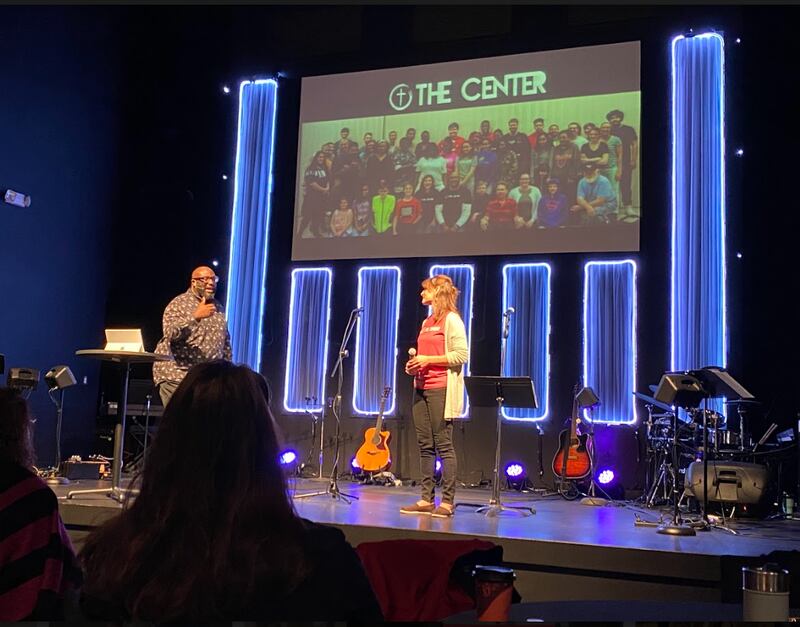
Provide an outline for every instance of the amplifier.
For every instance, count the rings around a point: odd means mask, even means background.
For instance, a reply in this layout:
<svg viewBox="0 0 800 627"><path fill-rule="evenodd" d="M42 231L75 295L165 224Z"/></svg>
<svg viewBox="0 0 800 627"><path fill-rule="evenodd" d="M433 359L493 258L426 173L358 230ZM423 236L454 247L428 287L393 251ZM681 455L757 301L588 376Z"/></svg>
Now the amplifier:
<svg viewBox="0 0 800 627"><path fill-rule="evenodd" d="M754 504L759 502L767 488L768 476L767 468L762 465L744 462L718 460L708 462L708 501L727 502L743 504ZM694 462L689 465L686 474L686 491L699 500L703 500L703 462Z"/></svg>
<svg viewBox="0 0 800 627"><path fill-rule="evenodd" d="M102 478L108 473L108 463L99 461L64 461L61 467L61 474L69 480L97 480Z"/></svg>

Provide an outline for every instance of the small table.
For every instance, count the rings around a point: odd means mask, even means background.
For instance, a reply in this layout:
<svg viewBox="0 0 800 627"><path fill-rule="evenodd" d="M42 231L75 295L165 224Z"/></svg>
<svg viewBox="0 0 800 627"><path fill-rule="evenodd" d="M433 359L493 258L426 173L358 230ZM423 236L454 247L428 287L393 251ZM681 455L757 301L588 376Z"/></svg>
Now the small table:
<svg viewBox="0 0 800 627"><path fill-rule="evenodd" d="M115 427L114 442L114 455L112 465L112 483L110 488L68 491L67 500L76 495L87 494L106 494L111 498L121 503L129 492L134 494L138 491L121 488L121 476L128 389L131 364L150 363L161 361L173 361L173 356L144 352L118 351L109 351L101 349L76 350L76 355L120 364L121 368L120 399L118 405L118 412L119 419Z"/></svg>

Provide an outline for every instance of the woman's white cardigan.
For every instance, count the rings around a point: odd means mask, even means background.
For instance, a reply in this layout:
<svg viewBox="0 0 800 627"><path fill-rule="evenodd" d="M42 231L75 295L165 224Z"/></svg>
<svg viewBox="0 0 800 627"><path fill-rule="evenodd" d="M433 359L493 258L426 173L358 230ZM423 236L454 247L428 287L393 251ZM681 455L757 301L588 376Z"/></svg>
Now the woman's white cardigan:
<svg viewBox="0 0 800 627"><path fill-rule="evenodd" d="M469 360L469 352L464 322L456 312L449 312L446 317L444 330L445 342L445 354L448 366L444 416L445 420L459 418L463 410L464 388L464 382L463 365Z"/></svg>

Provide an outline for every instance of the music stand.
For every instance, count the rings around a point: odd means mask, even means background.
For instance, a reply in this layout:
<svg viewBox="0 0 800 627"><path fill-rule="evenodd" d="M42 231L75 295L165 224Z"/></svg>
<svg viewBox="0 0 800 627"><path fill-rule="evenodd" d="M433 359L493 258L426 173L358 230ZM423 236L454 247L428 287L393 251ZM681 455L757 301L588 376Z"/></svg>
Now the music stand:
<svg viewBox="0 0 800 627"><path fill-rule="evenodd" d="M502 411L503 406L534 409L538 407L534 386L530 377L470 376L464 379L471 407L496 407L497 415L495 459L492 484L492 494L488 504L464 503L456 503L455 507L464 506L477 508L476 513L492 516L497 516L506 511L535 514L535 508L524 506L507 506L502 504L499 494L499 474L501 443Z"/></svg>
<svg viewBox="0 0 800 627"><path fill-rule="evenodd" d="M121 475L127 405L128 387L131 363L153 363L159 361L173 361L173 356L144 352L103 350L103 349L76 350L76 355L107 361L119 364L121 368L120 395L118 403L118 421L115 426L114 439L114 455L112 465L112 484L110 488L75 490L68 492L66 499L72 499L75 495L90 494L106 494L111 498L122 503L128 494L136 494L139 490L131 490L121 487Z"/></svg>

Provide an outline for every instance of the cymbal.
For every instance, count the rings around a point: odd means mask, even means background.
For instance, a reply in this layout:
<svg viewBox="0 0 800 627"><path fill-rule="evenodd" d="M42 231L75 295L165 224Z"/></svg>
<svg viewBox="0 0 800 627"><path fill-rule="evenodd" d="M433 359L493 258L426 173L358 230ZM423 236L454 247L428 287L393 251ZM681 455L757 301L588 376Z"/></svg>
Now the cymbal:
<svg viewBox="0 0 800 627"><path fill-rule="evenodd" d="M642 400L667 412L672 412L672 408L668 405L659 401L654 398L639 392L634 391L633 395Z"/></svg>
<svg viewBox="0 0 800 627"><path fill-rule="evenodd" d="M757 400L753 399L738 399L734 400L727 400L723 403L727 405L746 404L761 404L761 402Z"/></svg>

